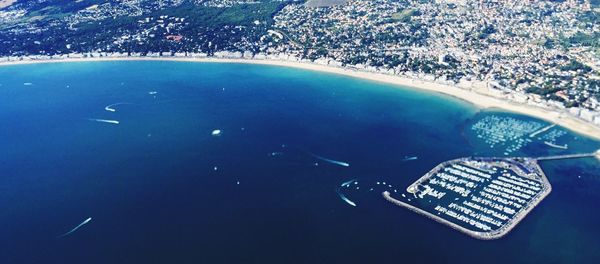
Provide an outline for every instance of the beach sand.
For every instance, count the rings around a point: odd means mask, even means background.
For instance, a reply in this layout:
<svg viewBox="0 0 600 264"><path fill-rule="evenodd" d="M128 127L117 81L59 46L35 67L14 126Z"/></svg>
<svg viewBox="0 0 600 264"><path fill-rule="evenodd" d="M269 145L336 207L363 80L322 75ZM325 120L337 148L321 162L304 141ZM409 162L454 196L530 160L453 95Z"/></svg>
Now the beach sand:
<svg viewBox="0 0 600 264"><path fill-rule="evenodd" d="M16 2L18 0L0 0L0 8L8 7L9 6Z"/></svg>
<svg viewBox="0 0 600 264"><path fill-rule="evenodd" d="M578 133L591 137L595 139L600 139L600 127L576 118L566 112L560 112L534 106L512 102L505 99L493 97L486 89L469 90L453 86L431 82L418 80L405 77L346 69L309 63L274 60L238 59L214 58L196 58L168 57L153 58L147 57L115 57L109 58L106 57L102 58L77 58L46 60L36 60L1 62L0 65L11 65L40 63L73 62L114 61L175 61L192 62L215 63L238 63L279 66L295 68L337 74L420 90L425 90L440 93L458 98L471 103L482 109L491 108L497 108L542 119L554 123Z"/></svg>

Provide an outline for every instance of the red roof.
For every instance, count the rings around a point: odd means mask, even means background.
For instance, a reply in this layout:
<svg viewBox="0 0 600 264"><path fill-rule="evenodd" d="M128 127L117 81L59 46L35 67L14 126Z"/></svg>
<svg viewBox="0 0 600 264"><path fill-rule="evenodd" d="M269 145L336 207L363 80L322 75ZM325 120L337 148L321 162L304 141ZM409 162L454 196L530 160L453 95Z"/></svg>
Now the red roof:
<svg viewBox="0 0 600 264"><path fill-rule="evenodd" d="M178 42L182 40L183 38L183 36L181 35L169 35L165 37L167 38L165 39L172 40Z"/></svg>

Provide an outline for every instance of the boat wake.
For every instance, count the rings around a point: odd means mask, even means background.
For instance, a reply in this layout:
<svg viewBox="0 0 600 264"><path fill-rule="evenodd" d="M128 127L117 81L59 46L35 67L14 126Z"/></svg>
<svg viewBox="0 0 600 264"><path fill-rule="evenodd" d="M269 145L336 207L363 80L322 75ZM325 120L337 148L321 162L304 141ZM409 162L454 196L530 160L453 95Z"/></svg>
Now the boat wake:
<svg viewBox="0 0 600 264"><path fill-rule="evenodd" d="M336 189L336 192L341 199L352 206L356 207L356 203L355 203L347 198L345 195L341 193L339 189Z"/></svg>
<svg viewBox="0 0 600 264"><path fill-rule="evenodd" d="M101 119L89 118L87 119L90 121L106 123L115 124L119 124L120 122L116 120Z"/></svg>
<svg viewBox="0 0 600 264"><path fill-rule="evenodd" d="M315 154L307 150L300 147L289 145L283 144L282 143L281 148L290 148L295 149L302 153L303 155L305 154L322 161L332 164L344 167L349 167L350 165L349 163L342 161L335 160L323 157ZM282 152L273 152L269 155L274 156L278 156L284 153ZM314 166L319 166L319 163L314 162L316 163L313 163ZM287 151L286 154L287 156Z"/></svg>
<svg viewBox="0 0 600 264"><path fill-rule="evenodd" d="M74 228L70 230L70 231L58 236L57 237L57 238L61 238L69 235L76 231L84 225L90 222L92 218L88 218Z"/></svg>
<svg viewBox="0 0 600 264"><path fill-rule="evenodd" d="M353 179L342 183L340 186L343 187L348 187L348 186L356 181L356 179Z"/></svg>
<svg viewBox="0 0 600 264"><path fill-rule="evenodd" d="M312 156L320 160L333 164L345 167L349 167L351 165L348 163L331 159L326 158L310 153Z"/></svg>
<svg viewBox="0 0 600 264"><path fill-rule="evenodd" d="M121 102L120 103L116 103L112 104L109 105L104 108L107 111L112 112L116 112L116 109L114 107L118 105L123 105L130 104L132 103Z"/></svg>

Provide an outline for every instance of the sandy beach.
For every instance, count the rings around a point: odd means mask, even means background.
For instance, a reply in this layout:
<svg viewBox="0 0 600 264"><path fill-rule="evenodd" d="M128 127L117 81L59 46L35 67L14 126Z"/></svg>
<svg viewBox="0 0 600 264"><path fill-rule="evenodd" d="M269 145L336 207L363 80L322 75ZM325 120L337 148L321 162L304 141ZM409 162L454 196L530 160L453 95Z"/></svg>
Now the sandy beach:
<svg viewBox="0 0 600 264"><path fill-rule="evenodd" d="M0 0L0 8L8 7L9 6L16 2L18 0Z"/></svg>
<svg viewBox="0 0 600 264"><path fill-rule="evenodd" d="M107 57L105 58L78 58L43 60L32 60L0 62L0 65L9 65L43 63L74 62L113 61L175 61L192 62L215 63L238 63L268 65L287 67L337 74L395 85L405 88L407 87L419 90L425 90L440 93L458 98L471 103L482 109L489 108L498 108L513 112L531 116L555 123L573 131L596 139L600 139L600 127L576 118L565 112L552 111L544 108L512 102L504 99L494 97L487 93L487 89L469 90L453 86L419 80L398 76L353 70L309 63L274 60L240 59L214 58L208 58L164 57L157 58L143 57Z"/></svg>

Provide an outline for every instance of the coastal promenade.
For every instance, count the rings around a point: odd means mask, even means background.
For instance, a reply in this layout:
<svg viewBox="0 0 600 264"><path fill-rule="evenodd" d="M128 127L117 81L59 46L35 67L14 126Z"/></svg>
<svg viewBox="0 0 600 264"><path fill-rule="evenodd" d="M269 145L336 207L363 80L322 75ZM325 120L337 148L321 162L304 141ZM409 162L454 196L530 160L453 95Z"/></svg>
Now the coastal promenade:
<svg viewBox="0 0 600 264"><path fill-rule="evenodd" d="M564 109L536 106L523 103L517 103L492 93L483 84L479 87L463 88L453 85L402 76L356 69L347 67L342 67L318 64L313 62L279 59L275 59L212 57L201 56L197 57L182 56L164 57L120 56L68 58L45 58L41 59L21 58L0 58L0 65L10 65L40 63L65 62L123 61L169 61L215 63L240 63L279 66L310 70L342 75L395 85L405 88L430 91L447 95L469 102L480 108L497 108L538 118L557 124L576 132L600 140L600 127L574 116Z"/></svg>

